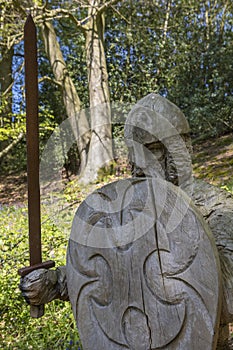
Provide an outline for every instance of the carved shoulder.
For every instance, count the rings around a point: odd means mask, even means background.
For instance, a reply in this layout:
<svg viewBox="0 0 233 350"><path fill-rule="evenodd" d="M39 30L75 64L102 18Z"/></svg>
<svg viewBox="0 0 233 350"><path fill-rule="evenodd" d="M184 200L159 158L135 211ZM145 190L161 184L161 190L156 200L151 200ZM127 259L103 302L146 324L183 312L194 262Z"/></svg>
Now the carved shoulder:
<svg viewBox="0 0 233 350"><path fill-rule="evenodd" d="M209 225L215 238L216 245L218 249L223 277L224 296L225 302L223 313L224 313L225 322L233 322L233 197L229 192L211 185L203 181L195 181L194 184L193 198L195 203L202 213L205 219Z"/></svg>

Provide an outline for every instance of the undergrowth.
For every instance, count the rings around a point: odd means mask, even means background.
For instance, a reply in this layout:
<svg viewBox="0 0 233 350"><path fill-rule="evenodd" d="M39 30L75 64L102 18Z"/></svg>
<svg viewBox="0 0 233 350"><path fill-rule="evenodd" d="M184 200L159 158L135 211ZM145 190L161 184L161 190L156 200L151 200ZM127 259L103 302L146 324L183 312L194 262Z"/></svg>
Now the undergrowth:
<svg viewBox="0 0 233 350"><path fill-rule="evenodd" d="M38 319L31 319L29 307L24 301L18 288L20 278L17 273L18 269L29 264L27 217L27 211L26 207L17 208L13 207L3 207L0 213L1 222L0 231L0 248L1 252L0 263L0 349L19 350L33 349L37 350L74 349L81 349L79 338L74 319L72 313L70 303L58 301L54 301L45 306L45 313L43 317ZM42 221L44 221L42 228L43 256L44 260L53 259L57 266L65 264L65 259L67 242L67 238L46 215L42 215Z"/></svg>

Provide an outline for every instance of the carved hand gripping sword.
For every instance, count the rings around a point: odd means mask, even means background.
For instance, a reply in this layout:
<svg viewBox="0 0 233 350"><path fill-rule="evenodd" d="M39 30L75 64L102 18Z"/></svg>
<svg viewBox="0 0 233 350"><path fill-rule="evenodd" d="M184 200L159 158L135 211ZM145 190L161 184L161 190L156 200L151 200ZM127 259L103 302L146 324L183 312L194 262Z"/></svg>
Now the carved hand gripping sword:
<svg viewBox="0 0 233 350"><path fill-rule="evenodd" d="M36 28L31 15L29 15L24 26L24 47L25 69L26 110L27 160L28 201L29 238L30 266L19 269L18 273L22 276L24 276L36 269L43 268L49 268L55 266L54 261L47 261L42 263L41 238L41 226L40 203L39 172L39 132L38 109L38 74L37 51L37 47ZM31 317L36 318L43 316L44 312L44 305L36 306L30 305L30 313Z"/></svg>

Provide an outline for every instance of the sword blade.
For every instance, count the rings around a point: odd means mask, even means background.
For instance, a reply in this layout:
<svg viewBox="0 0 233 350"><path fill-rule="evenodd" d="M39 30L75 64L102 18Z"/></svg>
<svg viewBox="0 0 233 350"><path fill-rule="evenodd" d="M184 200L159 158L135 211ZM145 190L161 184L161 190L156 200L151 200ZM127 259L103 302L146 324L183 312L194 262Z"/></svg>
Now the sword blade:
<svg viewBox="0 0 233 350"><path fill-rule="evenodd" d="M24 27L24 47L25 69L25 80L26 102L26 117L27 161L28 202L29 239L30 266L19 269L18 272L22 277L33 271L33 270L43 268L48 269L55 266L55 262L51 261L42 262L41 235L41 222L40 199L39 172L39 131L38 108L38 74L37 51L37 46L36 27L32 18L29 14ZM44 312L44 305L35 306L31 305L30 310L31 317L36 318L43 316Z"/></svg>
<svg viewBox="0 0 233 350"><path fill-rule="evenodd" d="M37 51L37 45L36 28L32 16L29 14L24 27L24 47L25 69L25 79L26 101L26 112L27 158L27 169L28 191L28 209L29 231L30 265L38 264L42 262L41 245L41 224L40 201L39 172L39 133L38 110L38 74Z"/></svg>

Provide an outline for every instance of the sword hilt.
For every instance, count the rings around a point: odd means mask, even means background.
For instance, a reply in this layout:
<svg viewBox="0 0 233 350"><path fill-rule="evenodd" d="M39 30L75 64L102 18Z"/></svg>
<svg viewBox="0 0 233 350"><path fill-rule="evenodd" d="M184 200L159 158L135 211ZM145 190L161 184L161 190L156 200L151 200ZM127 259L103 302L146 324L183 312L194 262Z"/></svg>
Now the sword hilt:
<svg viewBox="0 0 233 350"><path fill-rule="evenodd" d="M34 264L34 265L21 268L18 270L18 274L22 277L26 276L26 275L35 270L42 268L48 269L53 267L55 266L55 262L51 260L36 264Z"/></svg>
<svg viewBox="0 0 233 350"><path fill-rule="evenodd" d="M26 276L27 275L31 272L38 269L43 268L47 269L51 268L55 266L55 262L51 260L30 266L25 267L21 268L18 270L18 274L22 277ZM33 318L39 318L43 316L44 314L44 305L30 305L30 316Z"/></svg>

